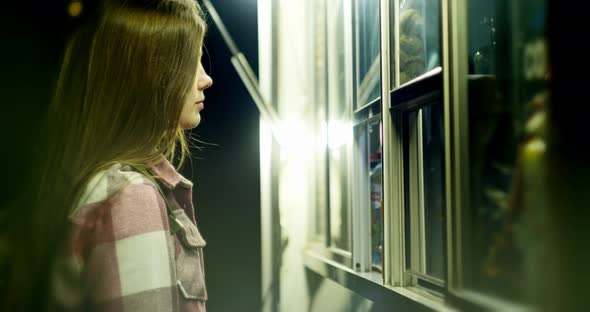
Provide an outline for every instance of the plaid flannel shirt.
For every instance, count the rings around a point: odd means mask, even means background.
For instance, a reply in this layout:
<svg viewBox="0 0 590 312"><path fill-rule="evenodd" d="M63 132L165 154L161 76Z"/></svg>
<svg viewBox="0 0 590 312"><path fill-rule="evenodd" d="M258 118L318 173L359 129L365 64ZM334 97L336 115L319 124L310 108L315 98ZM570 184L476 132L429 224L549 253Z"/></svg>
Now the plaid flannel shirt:
<svg viewBox="0 0 590 312"><path fill-rule="evenodd" d="M71 231L62 255L56 262L53 277L53 300L62 310L125 311L205 311L206 292L204 280L203 249L205 243L196 226L192 200L192 183L180 175L167 160L148 170L158 178L165 200L153 181L126 165L118 164L101 172L92 178L80 200L78 207L71 215Z"/></svg>

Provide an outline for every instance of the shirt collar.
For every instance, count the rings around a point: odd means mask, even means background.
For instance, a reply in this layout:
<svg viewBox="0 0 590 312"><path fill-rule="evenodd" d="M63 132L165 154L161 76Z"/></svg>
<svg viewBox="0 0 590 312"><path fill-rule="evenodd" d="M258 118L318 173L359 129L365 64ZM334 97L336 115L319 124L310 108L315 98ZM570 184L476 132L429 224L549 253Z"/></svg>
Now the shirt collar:
<svg viewBox="0 0 590 312"><path fill-rule="evenodd" d="M168 160L164 159L164 160L148 169L161 180L166 187L173 189L178 185L180 185L185 188L190 188L193 186L192 182L185 178L180 174L176 170L173 166Z"/></svg>

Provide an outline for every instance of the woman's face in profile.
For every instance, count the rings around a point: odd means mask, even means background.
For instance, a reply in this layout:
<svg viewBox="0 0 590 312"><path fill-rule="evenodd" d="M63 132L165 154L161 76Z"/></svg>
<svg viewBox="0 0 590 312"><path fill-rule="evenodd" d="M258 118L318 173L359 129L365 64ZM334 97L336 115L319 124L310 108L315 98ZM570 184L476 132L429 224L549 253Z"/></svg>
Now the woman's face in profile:
<svg viewBox="0 0 590 312"><path fill-rule="evenodd" d="M185 101L180 118L180 125L184 130L195 128L199 123L201 118L200 115L200 111L204 109L204 101L205 97L203 91L212 85L213 82L211 77L206 73L201 63L200 62L197 71L195 81Z"/></svg>

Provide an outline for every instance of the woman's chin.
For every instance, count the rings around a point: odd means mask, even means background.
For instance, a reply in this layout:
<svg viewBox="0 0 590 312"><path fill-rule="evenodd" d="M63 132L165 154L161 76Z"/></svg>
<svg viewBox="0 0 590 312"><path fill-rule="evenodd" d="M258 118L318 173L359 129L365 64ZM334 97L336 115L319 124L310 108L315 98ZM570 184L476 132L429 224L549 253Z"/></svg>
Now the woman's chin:
<svg viewBox="0 0 590 312"><path fill-rule="evenodd" d="M189 130L197 127L199 124L201 120L200 115L197 113L196 117L192 119L189 121L182 122L181 125L184 130Z"/></svg>

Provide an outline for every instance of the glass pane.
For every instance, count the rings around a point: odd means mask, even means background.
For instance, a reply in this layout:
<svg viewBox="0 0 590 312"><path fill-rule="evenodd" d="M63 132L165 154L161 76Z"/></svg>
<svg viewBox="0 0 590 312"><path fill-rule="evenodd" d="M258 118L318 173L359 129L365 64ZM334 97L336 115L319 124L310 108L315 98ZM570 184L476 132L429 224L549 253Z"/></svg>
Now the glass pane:
<svg viewBox="0 0 590 312"><path fill-rule="evenodd" d="M404 146L404 159L406 171L406 198L405 213L406 235L406 267L410 276L416 277L425 276L427 281L433 281L435 285L442 286L444 278L445 240L444 171L442 112L440 103L434 103L407 114L405 124L406 134Z"/></svg>
<svg viewBox="0 0 590 312"><path fill-rule="evenodd" d="M442 113L439 105L430 105L421 109L422 125L422 149L423 173L424 203L423 207L424 211L425 239L426 261L426 274L442 279L444 278L444 251L445 223L444 190L444 173L443 140Z"/></svg>
<svg viewBox="0 0 590 312"><path fill-rule="evenodd" d="M351 139L346 134L352 131L351 121L352 117L351 99L347 97L348 89L346 83L347 79L346 57L347 45L345 34L346 28L343 0L326 1L328 15L326 15L327 25L327 86L328 101L327 110L328 151L329 187L330 222L332 245L338 248L350 251L352 243L350 212L351 202L349 187L349 164L350 160L349 149Z"/></svg>
<svg viewBox="0 0 590 312"><path fill-rule="evenodd" d="M399 43L400 85L441 65L440 28L440 0L399 0Z"/></svg>
<svg viewBox="0 0 590 312"><path fill-rule="evenodd" d="M326 3L328 12L327 17L327 38L328 42L327 51L328 83L328 98L330 119L341 119L344 115L349 120L352 111L347 102L351 102L347 99L346 80L347 69L346 62L346 54L347 48L345 38L345 29L344 0L333 0Z"/></svg>
<svg viewBox="0 0 590 312"><path fill-rule="evenodd" d="M483 293L519 301L528 297L524 289L534 289L539 275L536 271L536 261L540 258L543 212L542 191L537 191L542 180L542 162L544 146L546 87L545 77L547 73L545 40L546 10L545 1L537 0L509 1L505 0L489 1L469 1L468 11L469 55L469 104L469 206L463 209L463 241L464 285Z"/></svg>
<svg viewBox="0 0 590 312"><path fill-rule="evenodd" d="M389 54L390 62L390 84L389 88L391 92L398 84L396 80L397 72L396 74L397 69L396 65L398 61L396 55L397 49L397 41L398 37L395 31L396 24L398 16L396 14L395 6L397 6L398 0L389 0L389 4L390 12L389 14L390 18L389 24L390 34L390 56Z"/></svg>
<svg viewBox="0 0 590 312"><path fill-rule="evenodd" d="M369 192L370 196L370 203L371 227L371 262L374 269L382 271L383 249L383 219L382 200L383 196L382 177L382 126L381 119L372 119L369 123L369 163L370 167L369 174L370 188Z"/></svg>
<svg viewBox="0 0 590 312"><path fill-rule="evenodd" d="M379 0L358 0L357 5L358 34L357 53L358 63L357 67L358 73L358 80L357 84L358 90L358 107L361 107L380 97L381 80L380 55L380 25Z"/></svg>

